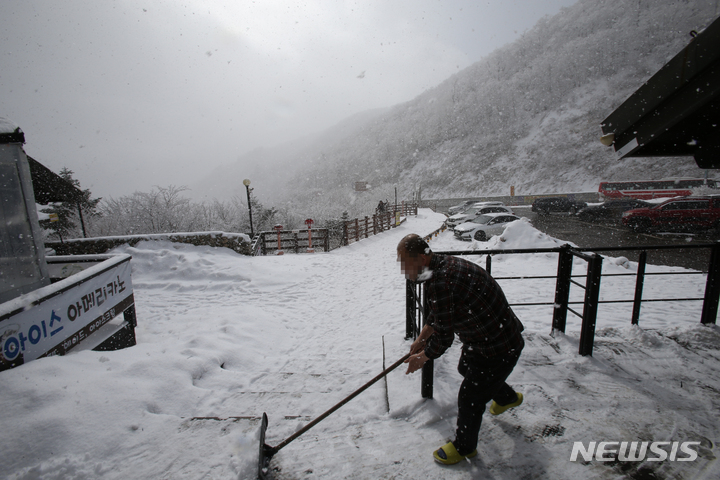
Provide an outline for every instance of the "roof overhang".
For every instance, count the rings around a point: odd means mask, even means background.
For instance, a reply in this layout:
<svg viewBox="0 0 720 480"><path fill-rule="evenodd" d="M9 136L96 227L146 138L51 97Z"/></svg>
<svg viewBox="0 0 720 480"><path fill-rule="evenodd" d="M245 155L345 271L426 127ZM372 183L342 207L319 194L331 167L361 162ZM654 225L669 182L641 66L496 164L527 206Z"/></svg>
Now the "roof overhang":
<svg viewBox="0 0 720 480"><path fill-rule="evenodd" d="M46 205L53 202L78 202L82 200L83 196L83 192L71 183L53 172L36 160L31 157L26 155L28 161L31 179L36 204ZM20 127L4 117L0 117L0 144L10 144L15 143L21 145L25 143L25 137L23 132Z"/></svg>
<svg viewBox="0 0 720 480"><path fill-rule="evenodd" d="M31 157L27 155L32 181L34 194L36 203L44 205L54 202L72 202L76 203L82 199L82 191Z"/></svg>
<svg viewBox="0 0 720 480"><path fill-rule="evenodd" d="M699 34L683 49L602 122L601 127L604 139L611 139L617 157L693 156L699 168L720 168L720 19L716 19L709 27Z"/></svg>

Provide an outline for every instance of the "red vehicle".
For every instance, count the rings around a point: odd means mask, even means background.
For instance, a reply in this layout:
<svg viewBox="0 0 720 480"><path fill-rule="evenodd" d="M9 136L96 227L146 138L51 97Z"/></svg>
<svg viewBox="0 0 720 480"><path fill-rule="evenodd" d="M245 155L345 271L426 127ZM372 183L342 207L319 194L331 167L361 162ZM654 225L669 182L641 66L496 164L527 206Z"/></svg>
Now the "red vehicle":
<svg viewBox="0 0 720 480"><path fill-rule="evenodd" d="M704 228L720 229L720 195L685 197L671 199L655 206L629 210L622 214L622 224L638 231L646 231L650 229L685 230L690 230Z"/></svg>
<svg viewBox="0 0 720 480"><path fill-rule="evenodd" d="M664 180L650 181L606 182L601 182L599 186L599 195L601 202L608 199L629 198L627 197L645 200L656 198L686 196L693 194L692 189L697 188L705 187L714 189L717 188L715 180L709 179L662 179Z"/></svg>

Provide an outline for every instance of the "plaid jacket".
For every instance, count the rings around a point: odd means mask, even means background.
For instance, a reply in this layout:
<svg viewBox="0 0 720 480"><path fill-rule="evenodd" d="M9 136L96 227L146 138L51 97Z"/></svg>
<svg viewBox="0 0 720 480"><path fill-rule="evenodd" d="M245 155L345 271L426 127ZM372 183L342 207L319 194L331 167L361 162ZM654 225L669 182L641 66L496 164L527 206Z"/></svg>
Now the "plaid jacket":
<svg viewBox="0 0 720 480"><path fill-rule="evenodd" d="M520 351L524 344L521 333L525 329L510 307L502 290L495 280L483 269L476 264L460 258L433 254L429 268L431 276L425 283L425 294L428 301L429 311L428 322L434 329L434 333L428 340L424 353L431 359L438 358L451 346L456 333L466 348L470 348L480 356L489 358Z"/></svg>

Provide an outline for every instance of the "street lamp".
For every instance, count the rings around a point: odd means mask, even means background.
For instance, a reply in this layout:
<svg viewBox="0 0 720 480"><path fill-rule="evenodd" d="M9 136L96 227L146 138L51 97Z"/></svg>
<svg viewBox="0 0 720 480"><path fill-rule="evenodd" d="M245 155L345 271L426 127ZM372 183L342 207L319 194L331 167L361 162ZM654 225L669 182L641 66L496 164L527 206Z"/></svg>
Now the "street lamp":
<svg viewBox="0 0 720 480"><path fill-rule="evenodd" d="M252 219L252 212L250 196L250 192L251 190L249 186L251 182L250 181L249 179L244 179L243 182L246 188L247 194L248 204L249 214L250 224L251 234L251 238L254 238L253 224Z"/></svg>

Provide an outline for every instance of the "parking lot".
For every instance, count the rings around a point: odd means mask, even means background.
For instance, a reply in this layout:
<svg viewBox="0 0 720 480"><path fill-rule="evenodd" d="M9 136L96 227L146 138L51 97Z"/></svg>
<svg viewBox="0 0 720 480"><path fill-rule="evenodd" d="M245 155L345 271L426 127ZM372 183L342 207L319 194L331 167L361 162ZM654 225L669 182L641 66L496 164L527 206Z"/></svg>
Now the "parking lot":
<svg viewBox="0 0 720 480"><path fill-rule="evenodd" d="M720 232L708 231L689 233L666 233L662 232L636 233L620 224L609 221L591 223L578 220L574 215L565 214L536 215L529 206L517 206L512 208L518 216L527 217L536 228L545 233L559 239L569 241L582 248L593 248L623 246L647 246L703 244L710 243L720 240ZM674 250L648 251L647 263L683 267L706 271L709 259L710 249L680 249ZM615 256L624 256L633 261L638 261L639 251L614 251L612 252L598 252L602 255Z"/></svg>

